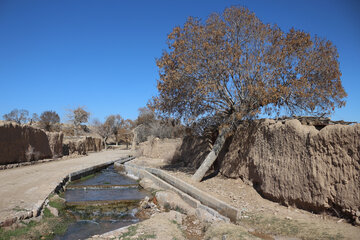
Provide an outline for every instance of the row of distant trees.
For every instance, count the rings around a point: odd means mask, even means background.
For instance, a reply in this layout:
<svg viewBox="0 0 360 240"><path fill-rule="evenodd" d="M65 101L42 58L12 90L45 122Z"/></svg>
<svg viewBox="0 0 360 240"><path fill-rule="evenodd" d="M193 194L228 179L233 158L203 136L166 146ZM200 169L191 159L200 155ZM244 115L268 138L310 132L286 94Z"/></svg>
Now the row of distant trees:
<svg viewBox="0 0 360 240"><path fill-rule="evenodd" d="M61 123L60 122L60 118L58 114L54 111L48 110L50 111L44 111L40 116L36 113L33 113L30 117L29 115L29 111L28 111L24 109L15 109L10 112L11 113L5 114L3 115L3 119L6 121L12 121L21 124L30 123L28 124L32 125L37 122L41 128L42 128L47 131L51 131L56 130L57 124Z"/></svg>
<svg viewBox="0 0 360 240"><path fill-rule="evenodd" d="M172 131L166 126L170 125L168 123L164 124L164 122L155 114L154 110L148 107L143 107L138 109L139 113L137 119L133 121L129 119L123 119L119 114L113 115L108 116L104 122L102 122L97 119L94 120L92 125L95 132L102 137L105 146L106 148L106 141L112 136L117 146L121 142L126 144L128 148L128 145L132 142L133 136L133 129L141 125L146 126L140 134L145 136L141 137L146 140L145 134L146 136L163 137L170 137Z"/></svg>
<svg viewBox="0 0 360 240"><path fill-rule="evenodd" d="M57 131L56 125L60 123L60 117L55 111L49 110L42 112L40 116L36 113L34 113L30 116L28 110L22 109L13 109L11 112L3 115L3 119L6 121L11 121L15 122L19 124L26 124L32 125L36 123L39 123L41 127L45 130L50 131ZM67 116L68 119L74 126L77 129L81 128L82 124L87 123L89 119L90 112L86 111L84 107L79 107L75 109L69 109Z"/></svg>
<svg viewBox="0 0 360 240"><path fill-rule="evenodd" d="M84 131L90 131L86 124L89 120L90 112L86 111L85 107L78 107L74 109L69 109L66 116L71 125L71 132L67 129L61 129L59 116L56 112L51 110L45 111L39 115L34 112L31 116L28 110L22 109L15 109L8 113L3 115L3 119L7 121L12 121L21 124L35 125L47 131L55 131L66 130L66 133L70 135L77 135ZM154 124L157 120L154 111L146 107L139 109L139 117L134 121L129 119L125 119L119 114L110 115L103 122L97 119L92 122L92 131L98 134L103 140L105 147L107 146L107 140L112 137L116 145L120 143L124 143L128 146L131 142L133 136L132 129L139 125L146 124Z"/></svg>

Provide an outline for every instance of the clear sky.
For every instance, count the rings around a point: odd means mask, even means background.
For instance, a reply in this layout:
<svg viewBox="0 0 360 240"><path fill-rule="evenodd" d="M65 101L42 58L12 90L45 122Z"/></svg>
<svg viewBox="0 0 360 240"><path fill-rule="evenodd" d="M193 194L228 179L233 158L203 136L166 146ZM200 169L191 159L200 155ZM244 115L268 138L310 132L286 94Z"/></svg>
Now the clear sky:
<svg viewBox="0 0 360 240"><path fill-rule="evenodd" d="M227 7L235 5L246 6L258 16L264 23L275 23L284 30L294 27L320 36L332 41L338 47L343 86L348 94L346 107L336 111L332 119L360 122L360 1L356 0L223 0L181 0L174 1L138 0L0 0L0 117L15 108L26 109L31 113L40 113L46 110L55 110L65 122L66 109L84 105L92 113L92 117L102 120L109 114L120 114L125 118L135 119L138 113L137 109L144 106L151 97L156 94L156 82L159 73L154 60L161 56L162 50L166 48L166 37L173 27L184 23L188 16L194 16L204 19L212 12L221 12Z"/></svg>

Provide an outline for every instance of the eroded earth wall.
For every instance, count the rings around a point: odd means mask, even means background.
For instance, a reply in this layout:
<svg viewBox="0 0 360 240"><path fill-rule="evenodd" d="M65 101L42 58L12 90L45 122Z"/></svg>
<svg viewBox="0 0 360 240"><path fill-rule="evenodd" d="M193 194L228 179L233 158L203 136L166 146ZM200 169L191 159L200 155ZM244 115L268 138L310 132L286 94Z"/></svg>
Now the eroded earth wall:
<svg viewBox="0 0 360 240"><path fill-rule="evenodd" d="M99 138L89 137L85 137L84 141L86 150L88 152L98 152L102 150L103 149L102 140Z"/></svg>
<svg viewBox="0 0 360 240"><path fill-rule="evenodd" d="M63 140L64 136L63 132L46 132L49 142L50 147L53 157L62 157L63 155Z"/></svg>
<svg viewBox="0 0 360 240"><path fill-rule="evenodd" d="M0 164L7 164L25 162L30 161L34 161L46 158L51 158L52 154L47 136L45 132L39 129L34 128L29 126L22 126L15 123L9 122L0 123Z"/></svg>
<svg viewBox="0 0 360 240"><path fill-rule="evenodd" d="M140 143L137 150L137 154L142 156L154 158L161 158L163 159L170 160L174 155L182 143L182 141L180 138L174 139L165 139L153 138L149 140L141 143Z"/></svg>
<svg viewBox="0 0 360 240"><path fill-rule="evenodd" d="M83 137L79 139L65 139L63 145L63 155L70 155L72 154L85 155L89 152L97 152L102 150L103 148L102 140L100 138L88 137Z"/></svg>
<svg viewBox="0 0 360 240"><path fill-rule="evenodd" d="M289 205L294 205L298 207L316 212L327 210L350 217L354 217L360 213L360 124L350 125L329 125L319 131L313 126L302 125L297 119L278 121L264 119L241 125L236 132L225 156L220 162L220 172L227 177L235 178L239 177L251 181L256 189L265 197Z"/></svg>

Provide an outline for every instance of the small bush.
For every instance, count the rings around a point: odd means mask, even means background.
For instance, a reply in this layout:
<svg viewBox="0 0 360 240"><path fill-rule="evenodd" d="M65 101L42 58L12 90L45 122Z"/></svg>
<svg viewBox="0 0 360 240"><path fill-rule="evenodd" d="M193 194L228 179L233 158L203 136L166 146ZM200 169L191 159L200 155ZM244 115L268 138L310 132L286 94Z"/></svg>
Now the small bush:
<svg viewBox="0 0 360 240"><path fill-rule="evenodd" d="M40 118L40 122L39 120L40 127L47 131L60 131L60 118L58 114L54 111L45 111L41 114Z"/></svg>
<svg viewBox="0 0 360 240"><path fill-rule="evenodd" d="M29 162L31 161L35 161L39 160L40 156L40 152L36 151L34 151L34 148L30 145L29 144L28 148L25 153L26 160Z"/></svg>

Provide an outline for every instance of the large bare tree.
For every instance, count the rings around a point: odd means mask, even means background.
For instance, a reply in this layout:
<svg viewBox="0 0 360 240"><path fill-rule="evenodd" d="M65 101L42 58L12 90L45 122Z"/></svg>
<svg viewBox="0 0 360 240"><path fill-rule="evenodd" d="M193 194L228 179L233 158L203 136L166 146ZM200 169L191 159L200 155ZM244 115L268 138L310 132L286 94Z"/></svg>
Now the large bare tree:
<svg viewBox="0 0 360 240"><path fill-rule="evenodd" d="M210 118L217 123L221 130L217 139L214 144L213 149L193 177L195 181L200 181L215 160L225 140L227 133L235 128L240 120L254 117L261 113L272 114L276 113L320 115L331 113L335 108L344 106L346 94L341 83L337 49L331 42L316 36L312 38L309 33L293 29L285 33L275 25L264 24L252 13L248 9L241 7L232 7L227 9L221 14L213 14L205 21L190 17L182 27L175 27L168 37L168 48L157 61L160 72L160 78L157 85L159 93L154 99L153 103L157 110L165 114L180 118L186 122L196 122L206 118Z"/></svg>

